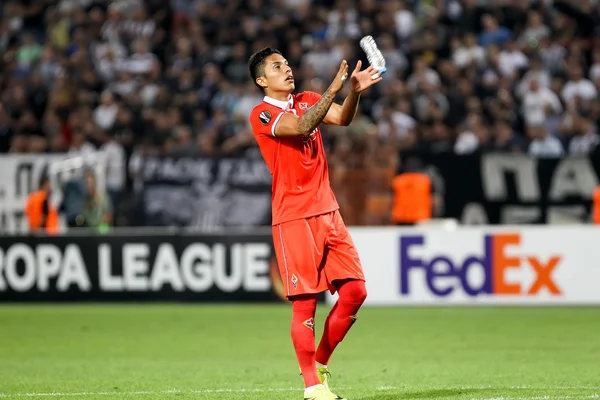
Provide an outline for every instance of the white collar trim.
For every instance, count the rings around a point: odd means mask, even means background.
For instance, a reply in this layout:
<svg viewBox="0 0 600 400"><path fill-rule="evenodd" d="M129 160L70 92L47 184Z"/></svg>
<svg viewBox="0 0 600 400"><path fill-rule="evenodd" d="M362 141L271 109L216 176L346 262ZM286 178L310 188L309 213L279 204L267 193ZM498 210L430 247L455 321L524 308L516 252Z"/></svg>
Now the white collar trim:
<svg viewBox="0 0 600 400"><path fill-rule="evenodd" d="M292 95L290 95L287 101L283 101L277 100L268 96L263 97L263 101L270 104L280 108L284 110L291 109L293 106L293 99Z"/></svg>

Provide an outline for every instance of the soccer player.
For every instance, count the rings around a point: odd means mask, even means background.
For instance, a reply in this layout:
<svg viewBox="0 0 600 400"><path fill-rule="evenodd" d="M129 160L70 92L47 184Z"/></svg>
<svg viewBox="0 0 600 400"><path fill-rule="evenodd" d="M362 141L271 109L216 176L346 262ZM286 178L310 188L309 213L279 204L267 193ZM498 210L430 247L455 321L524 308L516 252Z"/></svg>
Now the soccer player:
<svg viewBox="0 0 600 400"><path fill-rule="evenodd" d="M357 251L339 212L339 207L329 182L328 166L319 123L349 126L355 115L361 92L382 80L380 74L371 67L361 70L360 60L350 77L351 90L341 106L333 101L348 77L348 63L343 61L332 83L323 95L312 92L293 93L295 86L292 70L287 61L277 49L265 48L252 55L249 60L249 68L252 79L265 95L263 102L251 111L250 121L262 155L273 177L272 192L272 229L277 261L286 293L292 304L291 337L305 384L304 400L326 400L343 399L329 390L327 365L335 348L344 338L357 317L357 313L366 297L365 279ZM318 294L327 290L340 295L325 322L324 331L319 346L315 349L314 319Z"/></svg>

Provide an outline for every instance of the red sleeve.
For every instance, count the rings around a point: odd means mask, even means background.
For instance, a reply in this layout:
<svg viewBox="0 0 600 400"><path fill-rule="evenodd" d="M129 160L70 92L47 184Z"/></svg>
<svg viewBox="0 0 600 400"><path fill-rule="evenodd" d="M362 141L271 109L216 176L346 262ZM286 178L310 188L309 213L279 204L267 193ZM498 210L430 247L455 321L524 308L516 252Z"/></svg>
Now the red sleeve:
<svg viewBox="0 0 600 400"><path fill-rule="evenodd" d="M253 109L250 116L250 122L255 136L264 135L275 136L275 127L284 112L276 107L271 107L260 105Z"/></svg>
<svg viewBox="0 0 600 400"><path fill-rule="evenodd" d="M306 100L309 104L309 106L313 106L315 104L320 100L321 96L321 95L315 92L310 91L306 91L305 90L303 99L307 99Z"/></svg>

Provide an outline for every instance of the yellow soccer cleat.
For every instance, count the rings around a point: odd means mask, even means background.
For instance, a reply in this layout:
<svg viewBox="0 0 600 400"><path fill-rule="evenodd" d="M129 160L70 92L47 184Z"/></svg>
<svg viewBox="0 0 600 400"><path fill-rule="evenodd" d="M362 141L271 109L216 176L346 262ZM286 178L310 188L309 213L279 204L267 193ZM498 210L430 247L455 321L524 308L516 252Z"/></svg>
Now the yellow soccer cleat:
<svg viewBox="0 0 600 400"><path fill-rule="evenodd" d="M331 375L327 367L323 366L324 367L317 367L317 373L320 380L323 385L328 389L329 389L329 381L331 377Z"/></svg>
<svg viewBox="0 0 600 400"><path fill-rule="evenodd" d="M333 393L323 385L318 385L313 387L305 389L304 400L347 400Z"/></svg>
<svg viewBox="0 0 600 400"><path fill-rule="evenodd" d="M331 378L331 373L329 372L327 367L317 367L317 374L322 384L328 389L329 389L329 382ZM299 375L302 376L302 372L301 369Z"/></svg>

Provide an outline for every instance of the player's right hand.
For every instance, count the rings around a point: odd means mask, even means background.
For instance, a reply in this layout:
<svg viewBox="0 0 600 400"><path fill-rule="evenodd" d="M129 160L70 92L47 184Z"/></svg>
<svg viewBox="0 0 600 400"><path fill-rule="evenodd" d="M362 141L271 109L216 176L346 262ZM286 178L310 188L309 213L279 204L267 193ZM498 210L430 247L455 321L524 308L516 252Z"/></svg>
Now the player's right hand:
<svg viewBox="0 0 600 400"><path fill-rule="evenodd" d="M348 77L348 64L346 60L343 60L340 66L339 70L330 87L330 89L336 93L340 91Z"/></svg>

